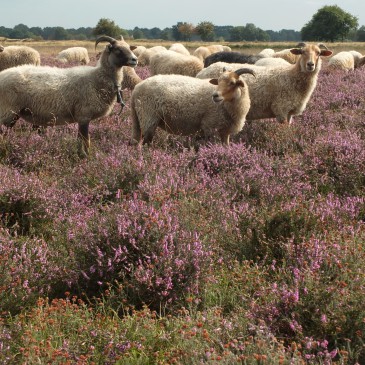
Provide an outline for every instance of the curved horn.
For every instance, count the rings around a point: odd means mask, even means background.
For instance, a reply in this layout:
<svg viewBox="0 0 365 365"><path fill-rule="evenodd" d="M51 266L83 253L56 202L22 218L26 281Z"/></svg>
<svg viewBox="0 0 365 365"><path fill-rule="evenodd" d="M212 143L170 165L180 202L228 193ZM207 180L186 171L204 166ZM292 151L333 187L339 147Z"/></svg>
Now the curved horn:
<svg viewBox="0 0 365 365"><path fill-rule="evenodd" d="M243 68L239 69L235 71L234 72L239 76L246 73L253 75L255 77L256 77L256 73L251 69L247 68Z"/></svg>
<svg viewBox="0 0 365 365"><path fill-rule="evenodd" d="M113 43L114 45L117 41L113 38L109 36L104 35L100 36L96 39L95 46L96 49L97 44L104 41L107 42L108 42L113 45Z"/></svg>

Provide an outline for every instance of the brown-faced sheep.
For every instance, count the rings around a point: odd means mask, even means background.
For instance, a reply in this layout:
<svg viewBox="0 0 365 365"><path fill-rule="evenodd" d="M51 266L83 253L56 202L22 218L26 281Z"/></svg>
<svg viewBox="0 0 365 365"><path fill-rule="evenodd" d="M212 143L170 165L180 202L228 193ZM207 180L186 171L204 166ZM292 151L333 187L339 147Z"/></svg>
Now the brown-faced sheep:
<svg viewBox="0 0 365 365"><path fill-rule="evenodd" d="M233 72L225 72L217 79L205 80L179 75L159 75L148 78L137 85L132 93L131 104L133 131L133 139L139 143L150 143L158 126L169 133L179 135L191 135L203 133L206 137L217 131L223 144L229 144L230 135L237 133L242 129L246 119L246 115L250 107L250 100L248 88L240 75L247 73L254 74L252 70L244 68Z"/></svg>

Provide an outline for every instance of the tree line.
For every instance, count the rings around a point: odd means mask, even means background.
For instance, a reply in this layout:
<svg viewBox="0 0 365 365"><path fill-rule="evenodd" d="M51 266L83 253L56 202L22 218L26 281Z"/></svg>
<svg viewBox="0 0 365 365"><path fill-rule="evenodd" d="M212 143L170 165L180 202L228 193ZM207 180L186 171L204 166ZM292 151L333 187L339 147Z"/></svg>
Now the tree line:
<svg viewBox="0 0 365 365"><path fill-rule="evenodd" d="M122 35L125 39L158 39L174 41L228 41L232 42L251 41L325 41L329 42L342 41L365 41L365 26L358 27L358 19L336 6L324 6L315 13L310 21L304 25L300 31L285 29L279 31L263 30L251 23L240 26L218 26L208 21L203 21L196 25L186 22L179 22L171 27L162 29L155 27L151 29L136 27L130 30L122 28L111 19L101 18L95 27L86 27L66 29L62 27L29 27L21 23L12 28L0 27L0 37L16 39L55 40L92 40L97 36L103 34L118 38Z"/></svg>

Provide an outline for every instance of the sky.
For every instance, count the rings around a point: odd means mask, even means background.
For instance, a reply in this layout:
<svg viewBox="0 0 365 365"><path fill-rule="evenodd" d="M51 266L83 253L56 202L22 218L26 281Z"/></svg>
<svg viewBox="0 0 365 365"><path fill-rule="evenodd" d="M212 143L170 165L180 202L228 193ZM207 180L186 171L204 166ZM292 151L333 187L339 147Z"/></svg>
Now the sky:
<svg viewBox="0 0 365 365"><path fill-rule="evenodd" d="M162 29L171 27L179 22L185 22L196 25L205 20L219 26L229 25L234 26L244 26L248 23L253 23L256 27L266 30L278 31L282 29L288 29L300 31L303 26L312 19L313 15L322 7L328 5L337 5L343 10L358 18L359 26L365 25L365 0L339 0L335 1L323 0L231 0L227 1L211 0L131 0L127 1L117 0L0 0L0 26L11 28L19 24L23 24L29 27L54 27L59 26L65 28L95 27L101 18L110 19L123 29L130 30L136 27L150 29L156 27Z"/></svg>

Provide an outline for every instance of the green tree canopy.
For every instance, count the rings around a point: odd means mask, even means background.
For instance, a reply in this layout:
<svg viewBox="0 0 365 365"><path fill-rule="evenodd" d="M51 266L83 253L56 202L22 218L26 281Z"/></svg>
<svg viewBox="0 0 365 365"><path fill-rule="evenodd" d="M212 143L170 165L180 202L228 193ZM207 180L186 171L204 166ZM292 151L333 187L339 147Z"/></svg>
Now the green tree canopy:
<svg viewBox="0 0 365 365"><path fill-rule="evenodd" d="M195 29L196 34L197 34L201 37L202 41L213 41L214 39L215 34L214 31L214 24L208 21L203 21L198 24Z"/></svg>
<svg viewBox="0 0 365 365"><path fill-rule="evenodd" d="M312 18L301 30L302 39L305 41L328 41L332 42L337 41L344 41L350 32L358 27L358 18L346 12L336 5L332 6L325 6L318 10L316 14L314 14Z"/></svg>
<svg viewBox="0 0 365 365"><path fill-rule="evenodd" d="M121 34L123 34L123 30L111 20L106 18L101 18L96 26L92 31L93 35L97 36L102 35L107 35L114 38L119 39Z"/></svg>

